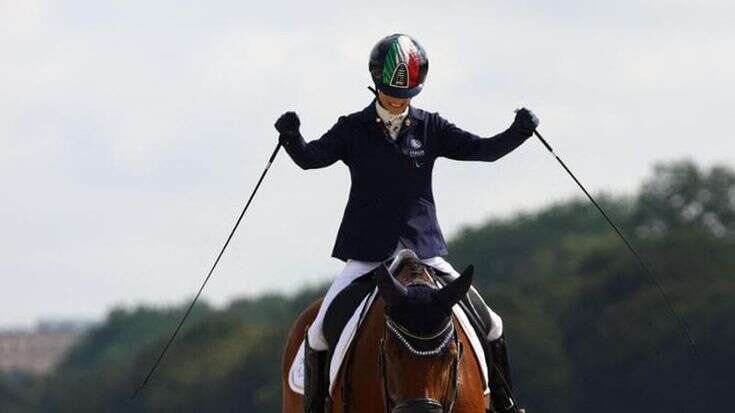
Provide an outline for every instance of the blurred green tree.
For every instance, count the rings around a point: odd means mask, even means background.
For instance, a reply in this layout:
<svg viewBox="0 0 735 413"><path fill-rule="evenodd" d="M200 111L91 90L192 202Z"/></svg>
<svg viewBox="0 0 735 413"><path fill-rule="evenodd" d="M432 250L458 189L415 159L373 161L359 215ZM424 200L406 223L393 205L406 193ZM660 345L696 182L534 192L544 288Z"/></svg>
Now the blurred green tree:
<svg viewBox="0 0 735 413"><path fill-rule="evenodd" d="M689 159L656 165L654 176L645 183L638 198L634 222L641 235L659 236L680 229L697 229L706 231L716 236L735 237L735 171L723 166L714 166L708 171L701 169Z"/></svg>

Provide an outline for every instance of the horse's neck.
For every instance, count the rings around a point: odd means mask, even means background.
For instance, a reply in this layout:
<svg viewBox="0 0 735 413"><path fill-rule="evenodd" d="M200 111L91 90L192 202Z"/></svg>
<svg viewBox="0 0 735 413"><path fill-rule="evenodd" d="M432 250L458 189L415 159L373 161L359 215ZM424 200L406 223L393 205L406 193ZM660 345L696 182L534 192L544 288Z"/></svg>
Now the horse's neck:
<svg viewBox="0 0 735 413"><path fill-rule="evenodd" d="M342 412L343 396L348 398L351 413L383 411L384 407L381 378L379 366L379 350L384 331L385 304L382 299L378 298L367 313L353 345L351 352L350 359L342 369L338 378L337 389L334 393L333 413ZM350 385L344 387L345 382Z"/></svg>
<svg viewBox="0 0 735 413"><path fill-rule="evenodd" d="M352 350L353 354L353 363L360 363L364 362L368 365L372 364L376 371L378 370L377 365L380 343L383 337L385 325L385 304L382 298L378 297L373 304L366 315L361 327L355 340L355 344ZM362 370L356 369L362 374Z"/></svg>

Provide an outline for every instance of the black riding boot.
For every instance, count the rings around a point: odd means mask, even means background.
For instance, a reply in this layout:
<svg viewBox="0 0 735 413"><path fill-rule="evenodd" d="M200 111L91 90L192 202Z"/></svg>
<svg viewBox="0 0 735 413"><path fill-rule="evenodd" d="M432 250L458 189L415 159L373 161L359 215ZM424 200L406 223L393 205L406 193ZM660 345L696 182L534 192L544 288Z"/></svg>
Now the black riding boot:
<svg viewBox="0 0 735 413"><path fill-rule="evenodd" d="M499 413L515 412L517 408L514 401L511 396L512 385L508 355L505 337L502 336L496 340L486 343L490 351L491 360L488 360L489 369L492 379L490 385L490 393L492 401L492 411Z"/></svg>
<svg viewBox="0 0 735 413"><path fill-rule="evenodd" d="M324 413L328 387L327 376L327 363L328 351L317 351L312 349L308 343L308 333L305 339L305 365L304 378L305 382L304 391L304 413Z"/></svg>
<svg viewBox="0 0 735 413"><path fill-rule="evenodd" d="M486 361L490 378L490 389L492 401L492 411L499 413L516 412L515 401L511 398L512 388L512 383L510 373L510 368L506 341L504 336L492 341L490 341L487 337L493 326L493 321L487 306L477 291L472 287L465 298L468 301L466 305L471 307L471 311L475 313L479 319L479 334L486 356Z"/></svg>

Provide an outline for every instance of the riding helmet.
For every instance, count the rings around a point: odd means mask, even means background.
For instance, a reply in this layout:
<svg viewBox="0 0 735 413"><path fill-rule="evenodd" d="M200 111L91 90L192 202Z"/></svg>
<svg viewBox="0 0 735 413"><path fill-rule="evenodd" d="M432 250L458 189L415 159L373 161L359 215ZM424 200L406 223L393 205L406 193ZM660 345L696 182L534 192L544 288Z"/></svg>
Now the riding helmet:
<svg viewBox="0 0 735 413"><path fill-rule="evenodd" d="M428 70L428 60L425 50L413 37L403 34L393 34L382 39L374 46L370 54L369 71L377 89L390 96L400 98L408 98L416 96L422 89Z"/></svg>

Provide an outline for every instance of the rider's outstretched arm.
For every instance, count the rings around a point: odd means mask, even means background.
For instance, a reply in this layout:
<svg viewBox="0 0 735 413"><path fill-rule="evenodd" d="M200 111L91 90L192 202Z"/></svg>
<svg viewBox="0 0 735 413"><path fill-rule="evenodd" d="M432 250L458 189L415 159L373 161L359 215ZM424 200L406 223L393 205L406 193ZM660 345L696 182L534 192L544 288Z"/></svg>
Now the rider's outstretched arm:
<svg viewBox="0 0 735 413"><path fill-rule="evenodd" d="M516 114L515 120L508 129L492 137L484 138L463 130L446 120L437 116L439 124L438 156L441 156L457 160L484 161L494 161L504 156L522 144L526 139L530 137L538 124L538 120L533 113L526 109L521 109Z"/></svg>
<svg viewBox="0 0 735 413"><path fill-rule="evenodd" d="M279 118L275 125L280 134L279 140L296 164L303 169L310 169L327 167L339 160L345 160L346 148L345 144L347 133L346 117L341 117L335 125L319 139L307 143L299 131L300 123L298 118L294 112L288 112Z"/></svg>

